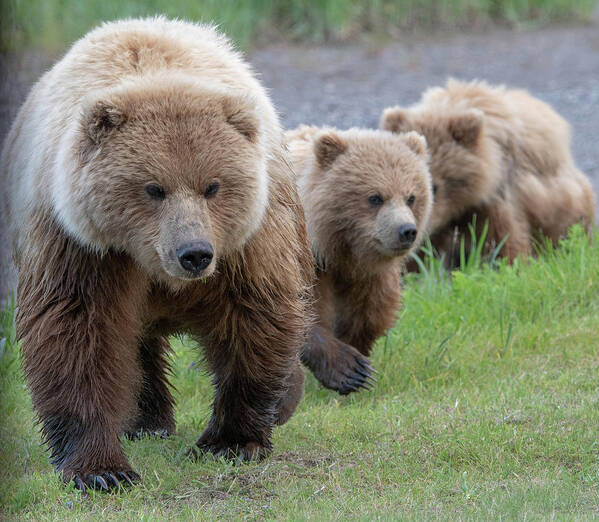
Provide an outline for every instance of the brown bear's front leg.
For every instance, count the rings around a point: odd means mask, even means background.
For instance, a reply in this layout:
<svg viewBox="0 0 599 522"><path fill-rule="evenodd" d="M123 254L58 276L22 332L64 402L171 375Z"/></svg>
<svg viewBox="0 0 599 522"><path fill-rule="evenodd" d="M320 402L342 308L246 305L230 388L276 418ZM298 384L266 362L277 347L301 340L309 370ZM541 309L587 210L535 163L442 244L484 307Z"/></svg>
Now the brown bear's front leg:
<svg viewBox="0 0 599 522"><path fill-rule="evenodd" d="M334 327L334 333L338 339L356 348L362 354L368 356L376 339L382 335L393 326L400 303L401 287L399 268L394 266L383 272L375 275L363 281L356 281L340 284L336 288L336 315Z"/></svg>
<svg viewBox="0 0 599 522"><path fill-rule="evenodd" d="M28 262L19 266L17 326L24 358L24 368L36 411L41 421L41 428L51 452L51 461L67 481L73 480L80 490L88 487L104 490L132 483L139 478L129 464L123 452L119 436L123 423L135 405L135 387L139 380L139 371L136 356L138 323L136 316L137 293L143 286L134 275L133 264L121 256L109 254L102 257L87 253L63 238L48 242L41 253L37 248L37 257L23 256Z"/></svg>
<svg viewBox="0 0 599 522"><path fill-rule="evenodd" d="M164 439L175 432L174 408L174 401L168 380L169 368L167 357L170 348L168 340L162 336L143 339L139 345L139 356L142 373L142 382L138 400L138 412L133 424L129 427L126 433L129 438L139 438L145 434L158 436Z"/></svg>
<svg viewBox="0 0 599 522"><path fill-rule="evenodd" d="M272 448L271 435L273 426L289 417L296 405L287 401L290 386L295 386L291 397L299 400L297 389L299 376L298 353L305 336L304 310L297 294L288 295L293 288L278 287L270 281L271 288L260 289L255 282L243 282L235 289L221 290L205 301L211 303L211 316L199 315L200 324L211 325L210 331L198 332L206 349L206 358L214 374L215 393L212 416L208 426L196 444L199 453L207 453L241 461L260 459L266 456ZM192 449L192 456L197 457L198 453ZM287 411L281 411L282 405Z"/></svg>

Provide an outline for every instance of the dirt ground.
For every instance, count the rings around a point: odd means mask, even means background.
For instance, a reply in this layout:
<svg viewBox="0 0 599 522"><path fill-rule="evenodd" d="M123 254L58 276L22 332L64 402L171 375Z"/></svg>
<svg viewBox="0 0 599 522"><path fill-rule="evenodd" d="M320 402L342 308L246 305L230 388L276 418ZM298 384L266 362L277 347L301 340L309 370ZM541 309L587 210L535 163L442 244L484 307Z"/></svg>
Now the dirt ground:
<svg viewBox="0 0 599 522"><path fill-rule="evenodd" d="M592 178L595 188L599 192L599 23L591 26L548 29L530 32L494 31L487 34L449 36L441 38L400 41L375 50L357 46L326 48L273 47L256 52L251 58L256 70L261 73L264 84L270 88L272 97L286 127L293 127L301 123L333 125L342 128L353 126L377 126L382 109L391 105L408 105L418 100L423 90L430 86L443 84L449 75L461 79L481 79L527 89L536 96L550 103L573 126L573 150L579 167Z"/></svg>
<svg viewBox="0 0 599 522"><path fill-rule="evenodd" d="M580 168L592 179L595 189L599 192L599 22L587 26L555 28L524 32L496 30L481 34L406 38L384 45L353 45L318 47L274 46L253 52L249 57L267 87L286 127L293 127L301 123L333 125L342 128L353 126L377 126L381 110L389 105L414 103L426 87L444 83L448 75L467 80L476 78L528 89L536 96L550 103L572 124L574 154ZM0 140L4 138L20 104L24 99L30 86L53 63L54 57L29 52L18 56L0 56ZM0 273L0 299L7 279L6 274ZM0 229L0 244L4 250L7 245Z"/></svg>

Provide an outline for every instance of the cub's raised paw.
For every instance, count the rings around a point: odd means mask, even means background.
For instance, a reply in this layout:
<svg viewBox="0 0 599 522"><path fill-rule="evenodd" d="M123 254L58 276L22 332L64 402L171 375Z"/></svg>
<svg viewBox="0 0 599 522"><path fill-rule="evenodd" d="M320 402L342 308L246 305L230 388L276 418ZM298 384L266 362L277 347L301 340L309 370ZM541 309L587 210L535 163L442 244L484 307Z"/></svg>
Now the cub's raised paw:
<svg viewBox="0 0 599 522"><path fill-rule="evenodd" d="M102 472L92 473L77 473L72 475L71 479L74 483L76 488L84 492L90 489L106 492L117 490L123 487L133 486L142 480L136 472L129 470L125 471L107 470Z"/></svg>
<svg viewBox="0 0 599 522"><path fill-rule="evenodd" d="M313 373L316 378L324 387L334 390L343 395L362 390L370 390L376 382L374 376L377 372L372 368L369 359L352 346L342 342L321 328L317 328L311 336L310 342L302 354L302 361Z"/></svg>
<svg viewBox="0 0 599 522"><path fill-rule="evenodd" d="M189 451L188 456L194 460L198 460L208 455L212 455L215 459L221 457L234 462L239 463L263 460L270 452L272 448L268 448L257 442L248 442L244 444L228 444L223 441L203 441L200 439L193 448Z"/></svg>

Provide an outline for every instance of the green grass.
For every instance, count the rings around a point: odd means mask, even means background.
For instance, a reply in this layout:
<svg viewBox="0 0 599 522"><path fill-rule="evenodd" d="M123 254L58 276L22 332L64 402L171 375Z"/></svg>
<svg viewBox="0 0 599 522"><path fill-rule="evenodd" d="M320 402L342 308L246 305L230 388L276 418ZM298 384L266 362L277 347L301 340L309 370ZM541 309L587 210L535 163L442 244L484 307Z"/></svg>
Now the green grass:
<svg viewBox="0 0 599 522"><path fill-rule="evenodd" d="M201 21L214 21L244 48L274 39L319 41L347 39L363 32L395 36L401 31L414 31L440 28L459 29L485 26L491 23L507 23L527 26L562 21L577 21L589 19L597 0L302 0L275 1L271 0L142 0L124 2L120 0L3 0L0 9L1 44L3 48L14 49L31 46L44 47L53 51L60 51L100 22L118 18L159 14Z"/></svg>
<svg viewBox="0 0 599 522"><path fill-rule="evenodd" d="M308 375L305 397L289 423L275 430L273 455L262 463L234 466L221 461L188 462L184 455L208 421L212 389L207 374L188 368L198 357L194 343L174 339L178 434L167 441L148 439L123 443L132 463L144 480L137 488L111 495L95 494L85 497L62 484L48 463L20 369L10 311L3 316L0 337L7 337L5 352L0 359L0 518L57 519L132 519L136 520L240 518L320 520L371 519L590 519L599 515L599 233L591 244L578 227L558 250L548 249L538 259L508 267L501 260L493 267L477 262L439 280L434 273L409 276L404 290L404 304L395 328L378 343L372 358L380 376L376 389L343 398L321 387Z"/></svg>

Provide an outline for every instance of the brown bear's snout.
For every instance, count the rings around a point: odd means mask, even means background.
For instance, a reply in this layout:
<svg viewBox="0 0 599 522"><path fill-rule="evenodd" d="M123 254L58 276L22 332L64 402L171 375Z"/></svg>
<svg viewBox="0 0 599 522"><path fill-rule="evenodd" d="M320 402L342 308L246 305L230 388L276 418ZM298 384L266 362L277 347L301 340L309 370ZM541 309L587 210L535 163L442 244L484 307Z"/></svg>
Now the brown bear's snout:
<svg viewBox="0 0 599 522"><path fill-rule="evenodd" d="M400 245L402 249L406 249L410 248L416 239L418 230L414 224L410 223L406 223L401 225L398 229L398 233Z"/></svg>
<svg viewBox="0 0 599 522"><path fill-rule="evenodd" d="M209 242L202 240L182 244L177 249L177 257L182 267L187 271L197 275L210 265L214 254L213 247Z"/></svg>

